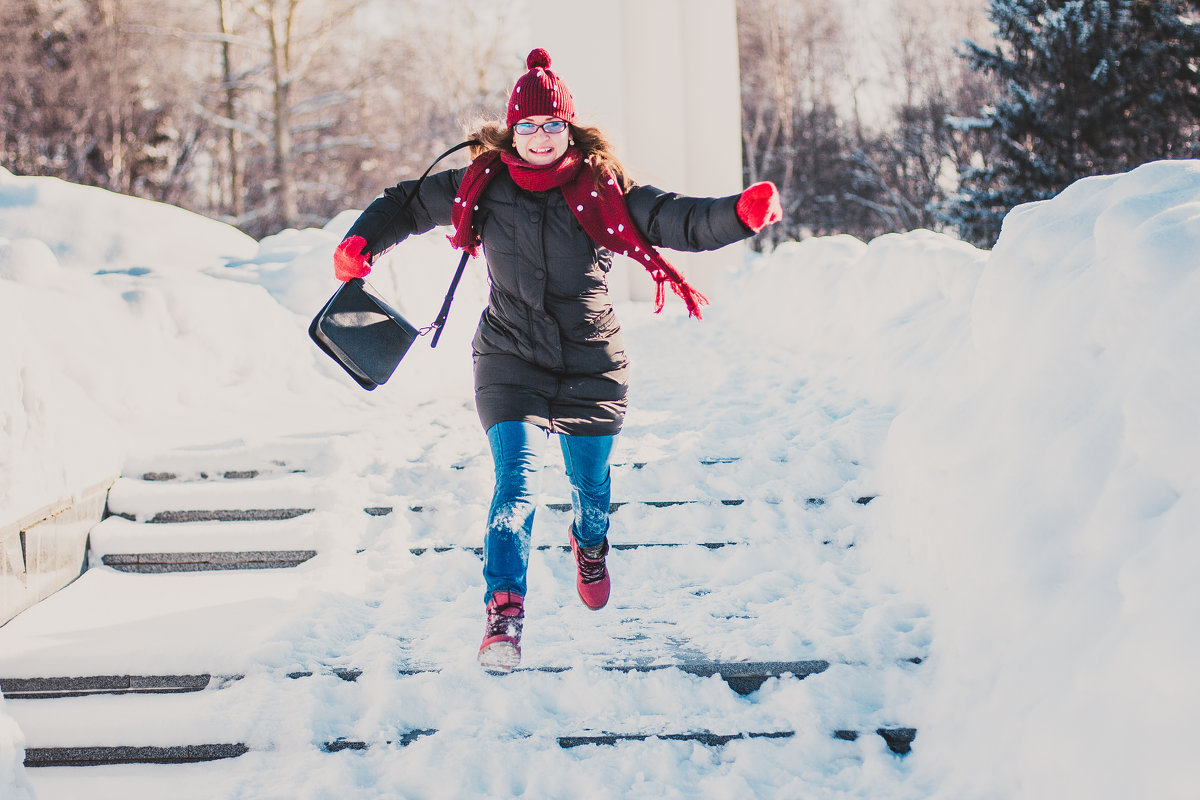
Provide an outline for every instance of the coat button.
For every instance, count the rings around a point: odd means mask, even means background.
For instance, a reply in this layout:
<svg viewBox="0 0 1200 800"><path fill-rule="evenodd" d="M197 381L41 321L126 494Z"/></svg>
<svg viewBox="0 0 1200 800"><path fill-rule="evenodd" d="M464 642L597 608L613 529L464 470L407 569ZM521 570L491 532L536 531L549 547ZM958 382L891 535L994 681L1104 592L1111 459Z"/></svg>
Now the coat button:
<svg viewBox="0 0 1200 800"><path fill-rule="evenodd" d="M534 278L541 279L545 277L545 272L540 269L533 271Z"/></svg>
<svg viewBox="0 0 1200 800"><path fill-rule="evenodd" d="M531 221L535 222L539 222L541 218L540 212L535 211L530 213L530 217Z"/></svg>

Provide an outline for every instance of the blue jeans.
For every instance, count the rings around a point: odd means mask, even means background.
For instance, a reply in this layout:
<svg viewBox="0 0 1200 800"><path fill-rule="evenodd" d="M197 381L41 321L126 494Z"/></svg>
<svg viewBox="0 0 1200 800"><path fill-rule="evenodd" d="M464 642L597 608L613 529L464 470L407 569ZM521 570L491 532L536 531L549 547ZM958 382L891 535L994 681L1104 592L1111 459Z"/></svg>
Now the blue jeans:
<svg viewBox="0 0 1200 800"><path fill-rule="evenodd" d="M487 431L495 467L495 489L489 514L484 550L485 603L496 591L505 590L524 596L534 516L538 502L540 474L549 433L537 426L520 420L497 423ZM602 544L608 532L611 489L609 460L616 436L559 436L567 475L571 484L576 540L584 547Z"/></svg>

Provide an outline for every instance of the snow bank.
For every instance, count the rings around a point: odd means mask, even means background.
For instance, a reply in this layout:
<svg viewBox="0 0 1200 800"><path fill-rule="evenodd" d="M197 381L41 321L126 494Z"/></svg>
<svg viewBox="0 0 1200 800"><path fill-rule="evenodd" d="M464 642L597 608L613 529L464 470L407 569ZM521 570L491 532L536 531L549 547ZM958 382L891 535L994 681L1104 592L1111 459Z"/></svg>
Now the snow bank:
<svg viewBox="0 0 1200 800"><path fill-rule="evenodd" d="M0 386L0 453L0 520L11 521L115 474L131 453L238 438L251 442L283 433L338 428L367 410L396 400L365 394L308 340L307 325L338 284L331 276L331 254L354 212L338 217L324 230L286 231L256 243L231 227L167 206L46 178L22 178L0 173L0 238L0 263L0 336L7 344L0 352L0 372L13 377ZM422 326L434 318L456 262L441 233L435 232L399 247L380 262L370 280ZM481 269L467 275L449 327L437 352L466 347L484 293ZM425 347L417 346L406 362L406 379L424 385L469 387L469 367L441 371Z"/></svg>
<svg viewBox="0 0 1200 800"><path fill-rule="evenodd" d="M63 268L87 272L110 268L129 270L198 269L226 259L252 256L258 248L254 240L234 228L180 208L50 178L16 176L0 167L0 239L36 239L48 244Z"/></svg>
<svg viewBox="0 0 1200 800"><path fill-rule="evenodd" d="M77 275L59 267L49 248L31 245L27 239L0 246L42 255L35 280L19 284L0 274L0 334L9 345L0 356L0 369L9 376L0 395L5 421L0 437L5 457L0 464L0 518L11 520L117 472L130 447L154 446L257 429L267 433L281 414L292 418L321 385L299 321L273 301L261 287L219 281L196 272L168 276L159 271ZM342 387L327 379L329 393L337 394Z"/></svg>
<svg viewBox="0 0 1200 800"><path fill-rule="evenodd" d="M794 368L809 378L829 380L850 396L865 397L893 409L905 406L917 392L941 389L930 384L947 353L964 346L963 319L988 254L965 243L928 230L881 236L867 245L850 236L815 238L778 247L769 259L763 259L720 302L734 304L728 314L753 320L765 341L781 342L792 355L780 368ZM953 375L938 375L937 380L953 380Z"/></svg>
<svg viewBox="0 0 1200 800"><path fill-rule="evenodd" d="M935 631L929 690L921 726L921 771L938 785L937 797L1194 797L1200 774L1189 740L1200 697L1194 675L1200 656L1200 585L1193 574L1200 559L1200 473L1190 461L1200 449L1200 428L1193 419L1200 392L1200 162L1158 162L1124 175L1082 180L1052 200L1017 208L1009 216L955 337L970 343L918 368L932 390L910 400L895 420L884 454L885 508L898 548L909 550L912 586L928 598Z"/></svg>

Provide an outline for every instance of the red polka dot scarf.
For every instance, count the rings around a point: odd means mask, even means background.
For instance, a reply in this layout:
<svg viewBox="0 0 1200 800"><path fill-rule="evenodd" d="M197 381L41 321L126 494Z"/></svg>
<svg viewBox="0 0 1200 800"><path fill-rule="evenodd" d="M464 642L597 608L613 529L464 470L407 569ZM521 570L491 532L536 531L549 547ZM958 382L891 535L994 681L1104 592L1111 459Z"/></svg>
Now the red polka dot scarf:
<svg viewBox="0 0 1200 800"><path fill-rule="evenodd" d="M691 316L701 318L700 306L709 303L705 297L689 285L683 275L650 244L634 225L620 187L610 171L605 167L597 186L593 168L588 168L582 153L572 146L557 162L542 166L532 165L510 153L492 150L476 158L468 168L461 182L452 215L455 232L450 240L454 247L476 255L480 239L472 224L473 214L487 185L500 171L507 171L518 186L529 191L547 191L560 187L566 201L586 233L601 246L634 259L648 270L657 284L655 309L661 312L665 301L665 284L670 283L672 289L684 302Z"/></svg>

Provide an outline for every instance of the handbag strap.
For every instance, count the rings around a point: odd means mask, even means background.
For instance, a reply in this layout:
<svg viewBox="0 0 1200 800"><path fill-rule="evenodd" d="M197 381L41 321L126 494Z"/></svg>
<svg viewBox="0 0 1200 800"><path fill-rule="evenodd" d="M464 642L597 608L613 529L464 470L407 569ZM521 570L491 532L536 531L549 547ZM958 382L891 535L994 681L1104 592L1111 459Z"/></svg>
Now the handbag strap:
<svg viewBox="0 0 1200 800"><path fill-rule="evenodd" d="M432 331L434 335L431 341L431 348L436 347L447 318L454 294L465 269L469 254L465 252L461 256L458 266L438 315L434 322L418 331L418 335L424 335ZM479 144L478 140L469 140L460 143L448 149L433 161L418 180L416 185L405 201L402 210L406 210L408 206L417 195L423 183L436 164L453 153L473 145Z"/></svg>
<svg viewBox="0 0 1200 800"><path fill-rule="evenodd" d="M447 318L454 294L465 269L470 254L464 251L461 257L455 274L450 285L437 318L431 325L418 332L422 335L431 330L435 331L431 342L431 348L436 347Z"/></svg>
<svg viewBox="0 0 1200 800"><path fill-rule="evenodd" d="M434 160L425 171L418 180L416 185L401 208L406 210L408 206L419 192L424 181L428 176L436 164L450 155L469 146L481 144L476 140L467 140L456 145L448 149Z"/></svg>

